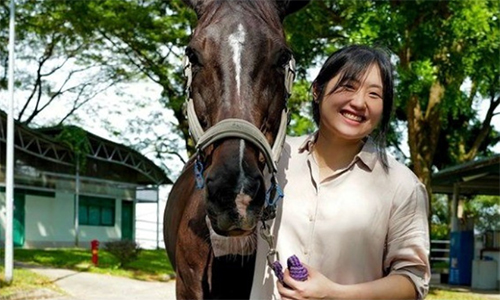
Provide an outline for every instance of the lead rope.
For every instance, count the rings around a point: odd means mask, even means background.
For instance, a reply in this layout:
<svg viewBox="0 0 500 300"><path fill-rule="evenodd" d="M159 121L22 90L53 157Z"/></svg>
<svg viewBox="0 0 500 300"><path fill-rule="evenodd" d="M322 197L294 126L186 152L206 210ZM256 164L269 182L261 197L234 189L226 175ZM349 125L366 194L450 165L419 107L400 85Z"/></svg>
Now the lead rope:
<svg viewBox="0 0 500 300"><path fill-rule="evenodd" d="M275 241L274 236L271 232L270 227L266 222L266 221L274 219L276 216L276 208L279 200L283 198L283 192L276 179L276 175L274 172L271 179L271 185L266 193L266 197L265 206L261 220L260 236L268 243L269 249L266 255L266 259L269 266L271 268L276 272L276 264L273 263L279 260L279 254L275 247Z"/></svg>
<svg viewBox="0 0 500 300"><path fill-rule="evenodd" d="M272 173L271 185L266 194L266 204L261 221L260 236L267 242L269 249L266 255L267 264L275 273L281 281L283 281L281 264L279 262L279 254L276 248L274 235L271 233L270 226L265 222L274 219L276 216L276 208L279 200L283 198L284 194L276 179L276 173ZM285 69L285 86L287 93L287 101L291 94L293 83L295 76L295 60L292 56ZM279 160L278 156L275 160Z"/></svg>

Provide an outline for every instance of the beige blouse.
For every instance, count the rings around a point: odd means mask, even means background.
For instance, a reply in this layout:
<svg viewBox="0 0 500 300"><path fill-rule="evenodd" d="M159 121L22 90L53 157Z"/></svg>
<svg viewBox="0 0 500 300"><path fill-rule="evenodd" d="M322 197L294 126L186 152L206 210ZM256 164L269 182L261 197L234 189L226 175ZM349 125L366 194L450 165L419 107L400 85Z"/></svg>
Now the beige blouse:
<svg viewBox="0 0 500 300"><path fill-rule="evenodd" d="M271 231L274 235L281 262L285 268L287 258L295 254L303 261L315 268L333 281L342 284L352 284L372 281L391 274L401 274L407 276L414 283L419 299L427 295L430 272L428 257L429 251L429 235L427 219L428 211L428 199L426 190L411 170L388 155L389 170L385 172L378 157L376 147L372 141L368 140L361 151L347 168L337 171L334 175L319 183L319 169L311 152L315 134L308 137L288 137L279 164L278 182L283 189L285 195L278 205L276 218L273 223ZM266 255L269 248L267 243L259 236L257 252L256 267L251 295L251 299L279 299L275 276L266 263Z"/></svg>

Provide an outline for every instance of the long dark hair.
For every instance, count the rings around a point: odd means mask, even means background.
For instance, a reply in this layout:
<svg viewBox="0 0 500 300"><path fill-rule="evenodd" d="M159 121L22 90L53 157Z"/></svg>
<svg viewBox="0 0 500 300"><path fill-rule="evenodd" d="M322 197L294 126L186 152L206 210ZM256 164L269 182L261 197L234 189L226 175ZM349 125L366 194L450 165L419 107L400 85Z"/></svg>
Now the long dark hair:
<svg viewBox="0 0 500 300"><path fill-rule="evenodd" d="M366 73L370 66L375 64L379 67L383 86L383 109L381 122L376 130L371 134L378 148L378 154L386 171L388 166L386 153L385 149L386 145L386 139L393 107L394 88L393 75L393 67L390 60L388 51L378 48L374 48L362 45L351 45L335 52L326 60L312 84L314 90L317 98L312 100L313 119L319 127L320 119L319 106L325 94L325 89L329 81L340 73L340 77L334 90L339 86L353 79L361 81L361 77Z"/></svg>

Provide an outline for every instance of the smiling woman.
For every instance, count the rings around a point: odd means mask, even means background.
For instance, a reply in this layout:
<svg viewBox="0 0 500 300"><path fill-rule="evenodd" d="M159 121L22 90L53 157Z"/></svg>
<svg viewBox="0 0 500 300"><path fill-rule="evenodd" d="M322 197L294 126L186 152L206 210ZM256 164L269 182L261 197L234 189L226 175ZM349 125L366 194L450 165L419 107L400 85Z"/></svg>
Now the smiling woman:
<svg viewBox="0 0 500 300"><path fill-rule="evenodd" d="M329 57L313 82L313 116L320 129L310 136L288 137L278 165L278 183L283 186L284 198L279 204L272 230L276 239L276 250L285 258L295 255L304 263L309 277L304 281L293 280L289 271L284 272L282 282L277 280L265 264L267 245L259 240L251 299L408 299L423 298L427 293L430 272L428 258L427 192L414 174L406 167L385 153L385 137L388 127L393 100L392 68L388 56L381 50L355 45L340 50Z"/></svg>

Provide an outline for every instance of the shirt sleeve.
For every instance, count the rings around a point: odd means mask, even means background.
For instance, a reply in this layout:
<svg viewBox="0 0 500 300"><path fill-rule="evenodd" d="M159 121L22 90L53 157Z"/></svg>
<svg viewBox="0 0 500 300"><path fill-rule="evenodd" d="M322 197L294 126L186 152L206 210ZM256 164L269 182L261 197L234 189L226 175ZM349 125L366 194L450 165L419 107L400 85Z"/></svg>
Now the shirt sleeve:
<svg viewBox="0 0 500 300"><path fill-rule="evenodd" d="M408 277L414 285L417 295L417 299L424 299L428 292L430 277L429 250L428 204L428 197L425 187L418 181L410 193L401 192L401 199L395 200L392 209L389 225L384 263L385 274L392 275L398 274Z"/></svg>

